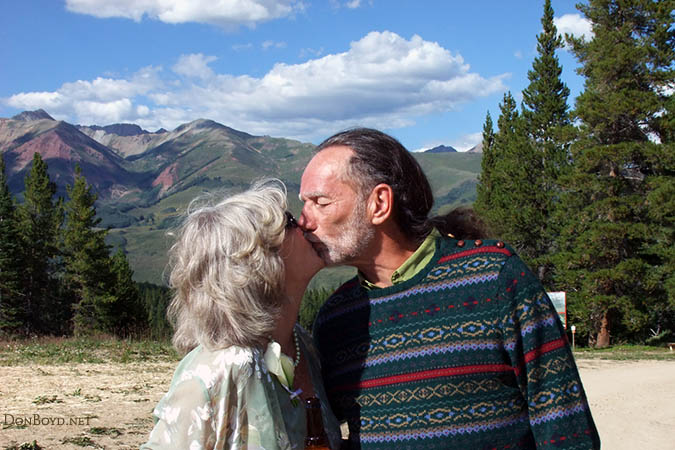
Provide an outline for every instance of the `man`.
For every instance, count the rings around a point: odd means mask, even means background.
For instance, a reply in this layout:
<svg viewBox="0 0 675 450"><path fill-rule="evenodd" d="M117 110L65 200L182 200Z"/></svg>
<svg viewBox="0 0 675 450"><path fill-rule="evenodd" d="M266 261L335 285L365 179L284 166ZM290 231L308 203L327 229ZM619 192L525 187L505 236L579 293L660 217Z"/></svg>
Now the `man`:
<svg viewBox="0 0 675 450"><path fill-rule="evenodd" d="M353 129L324 140L302 176L300 197L304 204L299 223L316 250L328 265L350 265L358 268L358 276L342 285L323 305L313 329L322 360L324 380L336 417L348 423L350 448L499 449L561 448L574 449L599 448L599 440L571 351L555 311L538 280L509 247L500 241L464 241L441 235L428 217L433 201L431 188L420 166L397 140L374 129Z"/></svg>

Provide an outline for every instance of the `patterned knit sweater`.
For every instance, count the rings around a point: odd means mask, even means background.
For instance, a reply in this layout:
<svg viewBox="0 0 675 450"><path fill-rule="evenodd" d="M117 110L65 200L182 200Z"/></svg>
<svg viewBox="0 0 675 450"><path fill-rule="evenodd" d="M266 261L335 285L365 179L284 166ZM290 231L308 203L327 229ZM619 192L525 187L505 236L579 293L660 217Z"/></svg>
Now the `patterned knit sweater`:
<svg viewBox="0 0 675 450"><path fill-rule="evenodd" d="M411 279L387 288L370 290L362 289L356 277L339 288L323 306L314 325L315 339L321 354L325 384L331 404L338 419L349 423L351 448L376 449L527 449L536 448L581 449L600 448L599 439L573 357L557 314L539 282L512 249L497 241L461 241L439 237L433 260Z"/></svg>

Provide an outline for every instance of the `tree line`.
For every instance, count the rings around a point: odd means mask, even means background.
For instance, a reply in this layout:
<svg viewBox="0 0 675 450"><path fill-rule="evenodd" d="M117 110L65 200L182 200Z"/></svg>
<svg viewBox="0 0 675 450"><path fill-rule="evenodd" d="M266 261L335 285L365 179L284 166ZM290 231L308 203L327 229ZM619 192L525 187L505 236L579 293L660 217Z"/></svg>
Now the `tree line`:
<svg viewBox="0 0 675 450"><path fill-rule="evenodd" d="M153 339L168 339L174 331L165 314L173 292L167 287L145 282L137 283L132 280L133 272L122 249L111 252L111 247L104 241L109 230L101 228L95 205L97 197L77 166L73 184L66 187L67 199L56 197L56 185L49 179L47 163L35 152L30 170L25 179L24 201L20 204L12 195L8 187L4 161L0 155L0 337L21 337L45 335L61 336L95 334L101 333L121 337L145 337ZM331 292L327 287L306 291L299 320L309 330L318 309Z"/></svg>
<svg viewBox="0 0 675 450"><path fill-rule="evenodd" d="M510 91L503 96L496 128L488 111L483 129L483 160L474 208L496 237L508 241L534 270L547 289L567 292L569 322L590 345L602 347L614 342L654 342L673 338L675 327L675 126L675 30L673 14L675 0L592 0L577 7L592 24L593 38L559 37L550 0L545 0L536 56L519 106ZM140 335L164 338L172 333L164 312L172 294L167 287L133 282L131 269L122 249L111 255L95 209L96 195L77 168L73 184L67 187L67 200L55 197L56 187L49 179L46 164L37 152L25 181L24 201L20 204L11 196L0 157L0 335L63 335L102 332L119 336ZM561 80L562 68L555 52L567 44L580 63L578 71L586 81L573 109L568 106L570 90ZM322 288L306 293L299 320L310 328L314 315L331 290Z"/></svg>
<svg viewBox="0 0 675 450"><path fill-rule="evenodd" d="M672 338L675 327L675 166L675 102L672 95L675 88L675 28L673 22L674 0L595 0L576 6L592 24L593 38L560 37L554 23L550 0L545 0L541 32L537 37L537 55L528 74L529 84L523 92L520 109L511 93L504 94L496 129L488 111L483 130L483 161L474 207L495 235L511 243L537 274L548 289L568 292L568 321L591 346L604 347L613 342L652 342ZM571 110L568 106L569 89L561 80L562 68L555 52L567 44L579 62L578 73L585 77L584 87Z"/></svg>
<svg viewBox="0 0 675 450"><path fill-rule="evenodd" d="M170 334L170 327L165 318L165 311L171 295L167 288L146 283L138 284L132 280L133 272L123 251L119 249L111 255L111 247L104 242L108 230L100 228L95 206L97 197L77 166L73 184L66 187L68 200L56 196L56 185L49 179L47 163L35 152L30 170L25 179L24 201L19 204L8 189L4 160L0 156L0 336L71 335L102 333L123 337L146 335L164 337Z"/></svg>

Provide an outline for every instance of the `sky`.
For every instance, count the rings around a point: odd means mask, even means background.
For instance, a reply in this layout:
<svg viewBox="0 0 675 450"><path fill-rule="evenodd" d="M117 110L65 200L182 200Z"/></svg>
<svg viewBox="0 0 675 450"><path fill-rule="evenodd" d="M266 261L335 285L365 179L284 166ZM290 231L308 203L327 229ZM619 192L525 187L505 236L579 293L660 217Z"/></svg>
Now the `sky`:
<svg viewBox="0 0 675 450"><path fill-rule="evenodd" d="M374 127L395 136L412 152L444 144L464 151L478 143L488 110L495 122L499 115L499 104L508 90L520 102L536 52L536 35L541 32L542 0L475 0L471 1L421 0L23 0L4 2L0 19L0 117L7 118L25 110L45 109L53 118L74 124L103 126L115 123L135 123L149 131L168 130L197 119L209 119L250 134L290 138L317 144L332 134L356 126ZM551 0L559 32L591 37L590 25L575 7L578 0ZM579 65L571 52L562 48L558 53L565 82L571 90L570 106L583 88L583 80L574 72Z"/></svg>

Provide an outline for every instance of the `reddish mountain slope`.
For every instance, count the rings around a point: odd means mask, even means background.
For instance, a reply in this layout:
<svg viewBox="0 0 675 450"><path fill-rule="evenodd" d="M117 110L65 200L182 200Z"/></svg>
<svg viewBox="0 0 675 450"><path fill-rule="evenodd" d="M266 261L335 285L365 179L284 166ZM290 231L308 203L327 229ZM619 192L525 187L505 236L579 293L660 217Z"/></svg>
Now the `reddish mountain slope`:
<svg viewBox="0 0 675 450"><path fill-rule="evenodd" d="M24 177L29 169L34 153L38 152L47 163L49 167L50 178L62 188L66 184L72 184L76 165L80 166L86 175L88 181L100 195L107 195L114 191L134 189L128 185L133 183L134 176L122 166L122 159L109 149L80 132L73 126L64 122L39 117L35 120L25 120L25 118L0 119L0 151L5 159L10 187L17 188L22 186Z"/></svg>

